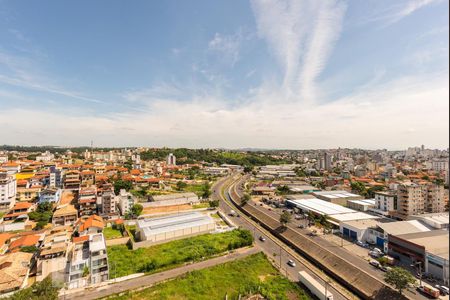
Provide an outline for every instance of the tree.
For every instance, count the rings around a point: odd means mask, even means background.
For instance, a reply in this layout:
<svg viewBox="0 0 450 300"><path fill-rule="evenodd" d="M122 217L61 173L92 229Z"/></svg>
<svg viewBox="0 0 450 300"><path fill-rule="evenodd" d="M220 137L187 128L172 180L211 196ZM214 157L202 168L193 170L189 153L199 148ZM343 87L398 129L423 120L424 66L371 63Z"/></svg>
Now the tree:
<svg viewBox="0 0 450 300"><path fill-rule="evenodd" d="M296 174L296 176L301 177L305 177L307 176L305 171L304 168L296 167L294 170L294 171Z"/></svg>
<svg viewBox="0 0 450 300"><path fill-rule="evenodd" d="M138 217L140 214L141 216L141 214L143 210L143 206L141 204L137 203L135 204L131 207L131 213L134 217Z"/></svg>
<svg viewBox="0 0 450 300"><path fill-rule="evenodd" d="M202 198L204 199L208 199L211 194L211 192L210 187L211 189L209 182L205 182L205 183L202 188Z"/></svg>
<svg viewBox="0 0 450 300"><path fill-rule="evenodd" d="M399 267L394 267L386 273L384 278L385 282L389 284L394 286L399 292L401 295L403 290L403 289L407 288L409 284L411 284L415 282L415 278L411 275L411 273L404 269Z"/></svg>
<svg viewBox="0 0 450 300"><path fill-rule="evenodd" d="M280 215L280 222L284 228L285 227L286 227L289 222L291 221L291 214L289 212L285 211Z"/></svg>
<svg viewBox="0 0 450 300"><path fill-rule="evenodd" d="M279 195L285 195L289 193L290 191L289 187L285 185L281 185L283 186L278 186L277 189L276 193Z"/></svg>
<svg viewBox="0 0 450 300"><path fill-rule="evenodd" d="M210 200L209 202L209 206L212 208L217 208L219 205L219 200Z"/></svg>
<svg viewBox="0 0 450 300"><path fill-rule="evenodd" d="M366 188L362 182L351 182L351 186L352 190L353 191L365 197L367 195L367 191Z"/></svg>
<svg viewBox="0 0 450 300"><path fill-rule="evenodd" d="M114 185L114 190L115 194L119 194L119 193L121 189L125 189L127 191L131 190L133 186L131 181L125 181L120 178L119 179L115 181L113 185Z"/></svg>
<svg viewBox="0 0 450 300"><path fill-rule="evenodd" d="M182 181L178 181L176 185L176 189L180 191L184 190L187 186L187 183L186 183Z"/></svg>
<svg viewBox="0 0 450 300"><path fill-rule="evenodd" d="M84 266L82 276L85 277L89 275L90 273L89 268L88 266Z"/></svg>
<svg viewBox="0 0 450 300"><path fill-rule="evenodd" d="M38 204L36 211L28 213L29 218L34 221L37 222L35 229L35 230L39 230L45 227L50 221L52 217L53 212L53 207L52 203L48 202L43 202Z"/></svg>
<svg viewBox="0 0 450 300"><path fill-rule="evenodd" d="M58 292L61 286L55 282L52 282L50 275L43 280L44 281L39 282L35 282L32 286L28 288L22 289L18 291L6 299L15 300L31 300L29 299L36 300L43 299L50 300L54 300L58 299Z"/></svg>
<svg viewBox="0 0 450 300"><path fill-rule="evenodd" d="M243 168L244 173L252 173L253 169L254 169L253 166L246 165L245 167L244 165L244 170Z"/></svg>
<svg viewBox="0 0 450 300"><path fill-rule="evenodd" d="M249 194L245 193L241 199L241 204L242 206L246 205L251 198Z"/></svg>

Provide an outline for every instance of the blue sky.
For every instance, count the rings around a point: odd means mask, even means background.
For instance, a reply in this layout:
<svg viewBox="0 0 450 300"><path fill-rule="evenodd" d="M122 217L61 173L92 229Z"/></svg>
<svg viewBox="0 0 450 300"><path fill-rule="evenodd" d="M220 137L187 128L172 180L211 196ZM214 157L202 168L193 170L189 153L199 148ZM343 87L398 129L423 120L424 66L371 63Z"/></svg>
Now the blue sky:
<svg viewBox="0 0 450 300"><path fill-rule="evenodd" d="M447 148L449 130L448 43L449 29L448 1L440 0L369 1L309 0L196 1L4 1L0 2L0 127L0 144L52 145L88 145L92 139L97 146L143 146L200 147L320 148L351 147L399 149L423 143L429 147Z"/></svg>

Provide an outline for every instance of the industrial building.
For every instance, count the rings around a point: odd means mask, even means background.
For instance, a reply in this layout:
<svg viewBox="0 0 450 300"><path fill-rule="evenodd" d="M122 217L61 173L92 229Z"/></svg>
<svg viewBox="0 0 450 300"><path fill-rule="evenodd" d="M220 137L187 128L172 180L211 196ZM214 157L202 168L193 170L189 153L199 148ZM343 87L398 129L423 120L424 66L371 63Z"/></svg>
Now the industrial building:
<svg viewBox="0 0 450 300"><path fill-rule="evenodd" d="M213 232L215 229L215 222L210 216L195 212L190 213L171 215L162 217L137 220L137 230L138 236L141 241L149 241L153 243L162 243L171 240L179 239L200 234Z"/></svg>
<svg viewBox="0 0 450 300"><path fill-rule="evenodd" d="M343 206L319 199L315 198L308 198L310 199L288 200L286 202L288 207L295 207L303 212L310 212L314 214L319 216L326 215L329 222L335 226L339 226L341 222L347 221L358 220L374 219L378 219L379 217L356 211L352 209Z"/></svg>
<svg viewBox="0 0 450 300"><path fill-rule="evenodd" d="M449 225L449 214L448 212L445 212L441 213L431 213L427 214L415 215L409 217L410 220L418 220L427 225L435 229L447 229L448 231Z"/></svg>
<svg viewBox="0 0 450 300"><path fill-rule="evenodd" d="M347 206L352 209L354 209L360 211L368 211L371 209L376 207L376 203L375 199L365 199L361 200L348 200L347 202Z"/></svg>
<svg viewBox="0 0 450 300"><path fill-rule="evenodd" d="M344 191L320 191L318 192L313 192L312 194L319 199L336 204L344 206L347 206L347 201L350 200L361 200L365 198L362 196Z"/></svg>
<svg viewBox="0 0 450 300"><path fill-rule="evenodd" d="M200 202L199 198L195 193L189 192L185 192L187 193L176 193L164 195L151 196L151 202L141 203L145 207L157 207L177 205L190 204L195 204Z"/></svg>
<svg viewBox="0 0 450 300"><path fill-rule="evenodd" d="M398 259L403 263L408 264L421 264L422 270L436 278L442 280L447 284L449 281L449 232L446 230L434 230L430 231L400 235L388 235L389 242L388 249L390 255Z"/></svg>

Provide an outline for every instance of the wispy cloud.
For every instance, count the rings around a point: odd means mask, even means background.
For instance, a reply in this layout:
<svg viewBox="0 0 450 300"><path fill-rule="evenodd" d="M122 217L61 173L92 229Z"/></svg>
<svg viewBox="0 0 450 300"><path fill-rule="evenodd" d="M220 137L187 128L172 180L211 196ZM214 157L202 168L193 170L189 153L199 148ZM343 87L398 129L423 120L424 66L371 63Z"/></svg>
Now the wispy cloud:
<svg viewBox="0 0 450 300"><path fill-rule="evenodd" d="M237 33L230 35L226 35L219 33L215 33L214 37L209 41L208 45L208 49L211 51L220 53L222 59L227 60L230 65L233 66L236 64L239 59L239 53L241 45L243 38L243 34L240 29Z"/></svg>
<svg viewBox="0 0 450 300"><path fill-rule="evenodd" d="M295 0L252 0L252 5L256 19L259 36L267 41L284 72L282 88L287 98L295 97L310 102L315 101L315 81L324 68L336 41L339 37L346 8L345 4L341 1L335 0L318 1L308 0L299 1Z"/></svg>

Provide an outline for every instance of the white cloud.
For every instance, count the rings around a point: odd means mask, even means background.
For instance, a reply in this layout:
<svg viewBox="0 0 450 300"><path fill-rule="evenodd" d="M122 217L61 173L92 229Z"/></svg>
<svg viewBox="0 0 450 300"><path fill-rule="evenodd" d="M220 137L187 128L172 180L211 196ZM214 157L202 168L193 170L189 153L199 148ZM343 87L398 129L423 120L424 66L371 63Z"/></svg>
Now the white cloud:
<svg viewBox="0 0 450 300"><path fill-rule="evenodd" d="M323 1L305 0L301 1L293 0L252 0L252 5L257 23L259 36L267 41L283 70L284 74L282 87L287 98L299 98L304 101L315 102L315 81L324 68L335 43L339 36L346 7L342 1L336 0L327 0Z"/></svg>
<svg viewBox="0 0 450 300"><path fill-rule="evenodd" d="M208 46L208 50L220 53L223 59L227 60L230 65L233 66L236 64L239 59L239 54L242 40L244 39L243 34L240 29L238 32L232 35L226 35L219 33L215 33L214 37L209 41Z"/></svg>

